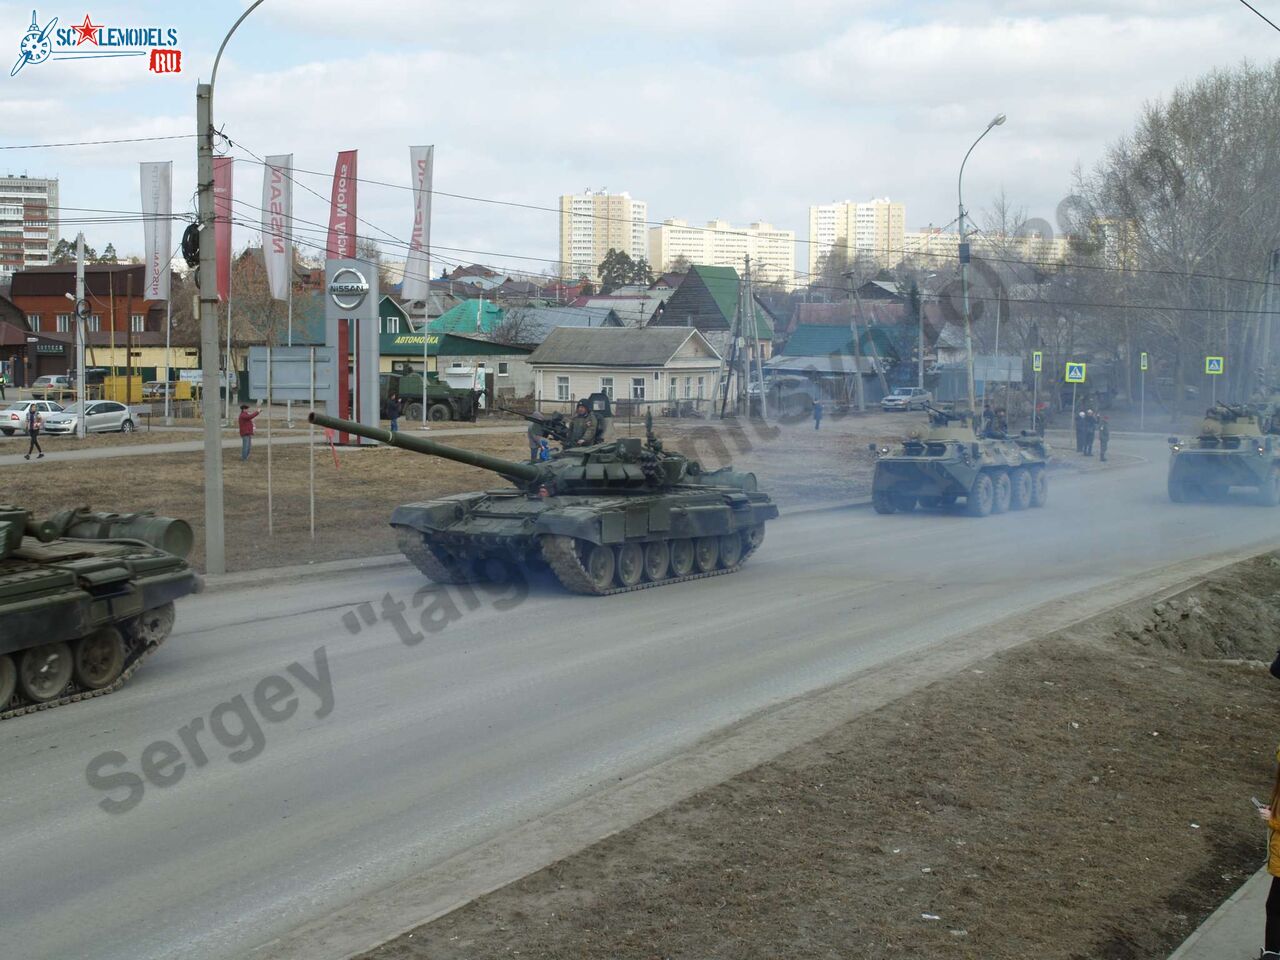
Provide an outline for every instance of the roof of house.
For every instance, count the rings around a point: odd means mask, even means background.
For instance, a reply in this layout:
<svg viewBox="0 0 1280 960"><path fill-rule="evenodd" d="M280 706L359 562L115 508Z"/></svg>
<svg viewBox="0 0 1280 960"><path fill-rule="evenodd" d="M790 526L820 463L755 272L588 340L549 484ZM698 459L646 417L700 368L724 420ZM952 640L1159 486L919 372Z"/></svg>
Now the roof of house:
<svg viewBox="0 0 1280 960"><path fill-rule="evenodd" d="M560 327L555 329L529 358L530 365L588 366L597 367L661 367L668 363L691 337L697 337L710 355L707 361L719 363L719 356L697 330L685 327L609 328L580 329Z"/></svg>
<svg viewBox="0 0 1280 960"><path fill-rule="evenodd" d="M796 357L827 356L839 354L854 355L852 332L848 326L820 325L802 325L795 330L782 351L782 355ZM876 354L882 357L896 356L897 352L885 330L880 326L861 327L859 340L863 355Z"/></svg>
<svg viewBox="0 0 1280 960"><path fill-rule="evenodd" d="M622 293L616 290L612 295L579 298L579 302L588 309L601 308L614 311L624 325L641 326L646 324L662 309L670 293L666 291L641 288L640 292Z"/></svg>
<svg viewBox="0 0 1280 960"><path fill-rule="evenodd" d="M692 267L680 287L671 294L662 313L651 321L651 325L693 326L703 330L727 330L732 329L738 306L738 296L741 283L735 268L698 265ZM763 339L773 339L773 328L770 312L756 298L754 305L756 328L754 334L748 330L748 335Z"/></svg>
<svg viewBox="0 0 1280 960"><path fill-rule="evenodd" d="M584 328L619 327L626 326L612 309L576 306L509 307L505 316L516 328L513 333L520 342L537 344L543 342L554 329L561 327Z"/></svg>
<svg viewBox="0 0 1280 960"><path fill-rule="evenodd" d="M32 267L13 273L10 298L33 296L59 296L74 290L76 264L55 264L48 266ZM145 282L145 267L140 264L85 264L85 283L87 293L102 297L113 293L118 297L125 297L131 277L133 294L140 302L144 300L142 293Z"/></svg>
<svg viewBox="0 0 1280 960"><path fill-rule="evenodd" d="M797 373L851 375L857 370L864 374L873 374L877 371L874 359L868 355L859 358L849 355L837 354L821 356L778 356L765 361L763 365L767 370Z"/></svg>
<svg viewBox="0 0 1280 960"><path fill-rule="evenodd" d="M491 333L503 323L504 311L493 303L486 301L465 301L430 322L429 328L430 332L467 334L484 333Z"/></svg>

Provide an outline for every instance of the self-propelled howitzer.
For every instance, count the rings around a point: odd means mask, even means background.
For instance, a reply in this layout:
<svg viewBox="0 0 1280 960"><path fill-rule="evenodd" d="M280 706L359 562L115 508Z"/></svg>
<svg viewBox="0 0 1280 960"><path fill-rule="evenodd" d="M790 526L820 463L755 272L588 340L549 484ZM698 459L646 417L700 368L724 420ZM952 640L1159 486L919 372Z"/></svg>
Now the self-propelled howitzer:
<svg viewBox="0 0 1280 960"><path fill-rule="evenodd" d="M546 565L566 588L577 593L606 594L736 571L763 540L765 522L779 515L775 503L758 489L754 475L726 469L705 472L697 461L666 451L658 439L623 438L591 446L568 448L542 462L518 462L314 413L312 422L419 453L436 456L489 470L508 480L515 489L465 493L396 507L391 518L402 552L431 579L452 584L510 574L512 565Z"/></svg>

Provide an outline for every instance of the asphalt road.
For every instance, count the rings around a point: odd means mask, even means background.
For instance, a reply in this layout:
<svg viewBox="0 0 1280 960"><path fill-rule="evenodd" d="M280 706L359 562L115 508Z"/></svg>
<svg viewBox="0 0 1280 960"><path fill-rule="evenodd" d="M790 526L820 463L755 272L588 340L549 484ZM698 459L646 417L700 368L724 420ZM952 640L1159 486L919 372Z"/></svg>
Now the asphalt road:
<svg viewBox="0 0 1280 960"><path fill-rule="evenodd" d="M957 516L878 516L865 509L804 514L774 522L759 553L736 575L603 599L572 597L550 586L480 595L474 610L457 588L429 587L407 567L205 595L180 604L179 629L163 650L117 695L0 724L0 862L6 864L0 884L0 953L29 958L230 958L518 824L661 760L754 711L1050 600L1177 561L1280 539L1280 513L1241 503L1174 506L1163 496L1164 446L1142 443L1150 463L1104 473L1056 477L1048 509L978 520ZM106 750L126 757L105 771L138 773L142 751L156 741L152 774L178 780L165 788L147 782L135 807L112 815L98 804L130 796L123 785L106 792L88 785L85 767ZM342 618L363 600L380 605L384 593L401 602L422 641L407 646L386 620L350 633ZM446 611L452 604L462 615L431 634L417 628L422 610ZM318 649L327 663L333 705L323 717L326 679L316 662ZM298 701L290 717L265 724L264 712L286 713L290 695Z"/></svg>

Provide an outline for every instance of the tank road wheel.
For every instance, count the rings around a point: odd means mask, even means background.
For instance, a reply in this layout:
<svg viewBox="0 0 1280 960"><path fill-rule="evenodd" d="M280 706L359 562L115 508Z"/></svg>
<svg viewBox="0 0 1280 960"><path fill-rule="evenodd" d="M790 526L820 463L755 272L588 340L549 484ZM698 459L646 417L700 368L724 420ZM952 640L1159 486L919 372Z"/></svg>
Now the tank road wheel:
<svg viewBox="0 0 1280 960"><path fill-rule="evenodd" d="M444 421L450 419L450 410L448 406L444 404L437 403L432 405L428 408L427 415L429 421Z"/></svg>
<svg viewBox="0 0 1280 960"><path fill-rule="evenodd" d="M616 549L615 568L616 578L619 584L624 587L634 586L640 582L644 572L644 552L641 544L632 542L619 545Z"/></svg>
<svg viewBox="0 0 1280 960"><path fill-rule="evenodd" d="M644 546L644 577L651 582L660 581L666 577L670 566L670 553L668 544L665 540L649 541Z"/></svg>
<svg viewBox="0 0 1280 960"><path fill-rule="evenodd" d="M733 568L741 561L743 550L742 536L738 533L725 534L719 538L719 553L721 565L727 569Z"/></svg>
<svg viewBox="0 0 1280 960"><path fill-rule="evenodd" d="M994 499L994 487L990 475L986 473L979 473L975 479L967 497L966 509L969 516L983 517L987 516L992 512Z"/></svg>
<svg viewBox="0 0 1280 960"><path fill-rule="evenodd" d="M1008 472L1004 470L998 470L993 480L993 500L992 513L1006 513L1010 508L1011 498L1011 482Z"/></svg>
<svg viewBox="0 0 1280 960"><path fill-rule="evenodd" d="M693 570L695 559L695 553L693 541L688 538L679 538L671 541L670 548L670 556L671 572L674 577L681 577L689 575Z"/></svg>
<svg viewBox="0 0 1280 960"><path fill-rule="evenodd" d="M1011 487L1010 510L1022 510L1027 508L1031 505L1032 487L1032 478L1030 472L1027 468L1016 468L1010 472L1009 476Z"/></svg>
<svg viewBox="0 0 1280 960"><path fill-rule="evenodd" d="M1030 506L1034 508L1044 507L1047 503L1048 491L1048 481L1046 470L1042 467L1031 469L1031 487Z"/></svg>
<svg viewBox="0 0 1280 960"><path fill-rule="evenodd" d="M886 515L894 513L896 508L890 491L873 491L872 500L873 509L876 513Z"/></svg>
<svg viewBox="0 0 1280 960"><path fill-rule="evenodd" d="M1259 486L1255 501L1259 506L1274 507L1280 504L1280 466L1273 466L1270 470L1267 477Z"/></svg>
<svg viewBox="0 0 1280 960"><path fill-rule="evenodd" d="M146 611L135 621L135 632L138 639L148 646L158 645L165 640L172 630L176 617L174 604L170 602Z"/></svg>
<svg viewBox="0 0 1280 960"><path fill-rule="evenodd" d="M66 643L56 642L22 651L18 670L18 682L24 696L37 703L43 703L57 698L71 679L73 670L73 657Z"/></svg>
<svg viewBox="0 0 1280 960"><path fill-rule="evenodd" d="M17 671L12 658L8 655L0 655L0 711L4 710L12 699L17 685Z"/></svg>
<svg viewBox="0 0 1280 960"><path fill-rule="evenodd" d="M98 690L113 684L123 671L125 660L124 640L120 632L113 627L107 626L75 642L73 673L76 683L85 689Z"/></svg>
<svg viewBox="0 0 1280 960"><path fill-rule="evenodd" d="M916 508L917 502L917 497L910 494L900 493L892 494L892 502L895 509L901 512L912 512Z"/></svg>
<svg viewBox="0 0 1280 960"><path fill-rule="evenodd" d="M712 572L716 567L719 555L718 537L699 537L694 542L694 564L699 573Z"/></svg>
<svg viewBox="0 0 1280 960"><path fill-rule="evenodd" d="M598 593L611 589L616 566L613 549L607 546L598 544L585 544L585 562L584 566L592 585Z"/></svg>

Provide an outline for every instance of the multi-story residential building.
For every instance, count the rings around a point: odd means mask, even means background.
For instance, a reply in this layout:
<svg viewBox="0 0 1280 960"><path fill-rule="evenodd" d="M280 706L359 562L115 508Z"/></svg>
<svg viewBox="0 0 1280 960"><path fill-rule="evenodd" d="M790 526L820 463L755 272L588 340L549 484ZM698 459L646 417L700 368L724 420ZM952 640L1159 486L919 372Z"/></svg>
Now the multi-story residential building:
<svg viewBox="0 0 1280 960"><path fill-rule="evenodd" d="M849 260L859 254L871 255L881 267L892 267L901 261L905 228L905 204L892 202L888 197L863 203L846 201L809 207L809 274L816 274L821 261L833 248L842 247Z"/></svg>
<svg viewBox="0 0 1280 960"><path fill-rule="evenodd" d="M584 275L592 279L599 279L599 266L610 248L625 252L634 259L646 258L647 202L632 199L628 193L610 194L604 191L592 192L588 190L580 194L561 195L560 200L560 261L565 275L575 277Z"/></svg>
<svg viewBox="0 0 1280 960"><path fill-rule="evenodd" d="M48 265L57 242L58 208L58 180L9 175L0 178L0 282L7 282L14 272L25 268Z"/></svg>
<svg viewBox="0 0 1280 960"><path fill-rule="evenodd" d="M1071 237L1067 236L1045 237L1033 233L1025 235L1006 237L991 237L984 234L972 234L969 238L972 255L978 257L1011 256L1028 263L1053 264L1064 262L1069 254ZM959 235L953 230L929 227L922 230L905 233L903 242L904 258L926 261L926 266L946 266L957 262L959 254Z"/></svg>
<svg viewBox="0 0 1280 960"><path fill-rule="evenodd" d="M733 267L741 272L746 255L751 257L753 278L762 282L782 282L788 290L794 287L794 231L778 229L767 223L755 221L746 227L736 227L724 220L711 220L703 227L694 227L680 219L669 219L649 230L649 261L655 271L668 270L681 256L691 264Z"/></svg>

